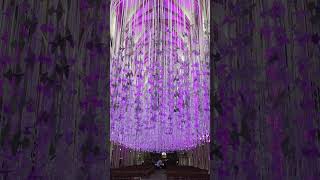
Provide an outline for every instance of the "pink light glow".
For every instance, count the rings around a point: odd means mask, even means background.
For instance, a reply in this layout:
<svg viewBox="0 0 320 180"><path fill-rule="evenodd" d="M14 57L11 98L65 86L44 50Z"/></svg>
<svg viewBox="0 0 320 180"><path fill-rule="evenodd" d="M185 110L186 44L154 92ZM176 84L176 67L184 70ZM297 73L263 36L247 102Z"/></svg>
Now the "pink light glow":
<svg viewBox="0 0 320 180"><path fill-rule="evenodd" d="M111 140L130 148L145 151L164 152L190 149L202 143L209 141L209 66L209 48L209 38L204 31L204 24L208 24L208 18L204 17L203 3L208 5L208 1L190 0L131 0L121 1L113 0L111 9L114 13L114 30L112 35L111 88Z"/></svg>

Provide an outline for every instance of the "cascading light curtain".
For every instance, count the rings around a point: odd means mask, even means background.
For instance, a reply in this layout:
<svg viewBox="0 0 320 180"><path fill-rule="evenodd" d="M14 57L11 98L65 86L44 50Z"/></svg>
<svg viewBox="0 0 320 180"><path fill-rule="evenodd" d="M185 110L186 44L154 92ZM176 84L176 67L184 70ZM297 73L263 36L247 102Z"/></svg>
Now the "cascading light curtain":
<svg viewBox="0 0 320 180"><path fill-rule="evenodd" d="M210 76L209 61L209 1L205 0L113 0L111 7L111 37L112 41L111 54L111 120L110 124L111 130L111 141L136 150L155 152L183 150L190 149L198 145L209 141L210 116L209 97Z"/></svg>

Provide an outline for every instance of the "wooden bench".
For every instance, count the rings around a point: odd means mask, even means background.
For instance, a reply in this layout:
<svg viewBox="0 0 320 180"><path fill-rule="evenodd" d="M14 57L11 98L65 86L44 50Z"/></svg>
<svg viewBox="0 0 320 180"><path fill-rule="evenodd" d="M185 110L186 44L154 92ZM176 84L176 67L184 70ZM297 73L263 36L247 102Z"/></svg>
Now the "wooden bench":
<svg viewBox="0 0 320 180"><path fill-rule="evenodd" d="M175 167L168 167L167 172L167 180L209 180L210 178L210 176L207 170L205 170L193 167L187 166L177 166Z"/></svg>
<svg viewBox="0 0 320 180"><path fill-rule="evenodd" d="M142 166L132 166L119 168L115 168L111 169L111 180L139 180L143 177L149 177L154 171L154 167L151 165L146 165Z"/></svg>

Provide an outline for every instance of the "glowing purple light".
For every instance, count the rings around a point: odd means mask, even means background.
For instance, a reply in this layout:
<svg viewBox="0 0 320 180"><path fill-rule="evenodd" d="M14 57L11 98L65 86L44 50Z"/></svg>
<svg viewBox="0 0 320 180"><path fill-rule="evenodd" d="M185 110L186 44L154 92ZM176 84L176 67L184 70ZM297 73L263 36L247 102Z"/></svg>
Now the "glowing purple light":
<svg viewBox="0 0 320 180"><path fill-rule="evenodd" d="M208 35L208 11L202 7L208 7L209 1L197 0L128 0L124 1L114 0L112 4L111 30L112 42L111 52L112 56L111 67L111 140L130 148L146 151L165 152L192 148L201 143L209 141L209 78Z"/></svg>

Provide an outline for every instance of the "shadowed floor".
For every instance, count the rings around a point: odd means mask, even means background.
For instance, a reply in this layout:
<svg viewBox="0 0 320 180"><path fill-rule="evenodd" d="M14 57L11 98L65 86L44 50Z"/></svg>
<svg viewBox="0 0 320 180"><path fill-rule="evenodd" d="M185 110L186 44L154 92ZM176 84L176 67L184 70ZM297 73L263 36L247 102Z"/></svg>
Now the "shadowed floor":
<svg viewBox="0 0 320 180"><path fill-rule="evenodd" d="M155 171L153 174L152 173L150 177L146 178L142 178L142 180L166 180L166 171L164 170L155 170Z"/></svg>

